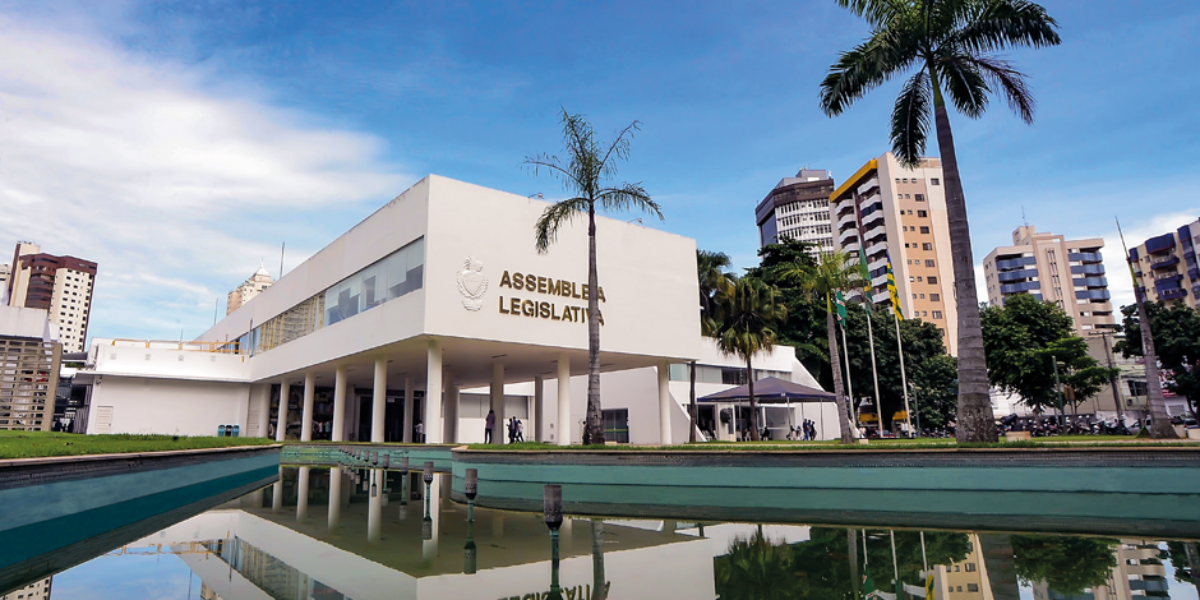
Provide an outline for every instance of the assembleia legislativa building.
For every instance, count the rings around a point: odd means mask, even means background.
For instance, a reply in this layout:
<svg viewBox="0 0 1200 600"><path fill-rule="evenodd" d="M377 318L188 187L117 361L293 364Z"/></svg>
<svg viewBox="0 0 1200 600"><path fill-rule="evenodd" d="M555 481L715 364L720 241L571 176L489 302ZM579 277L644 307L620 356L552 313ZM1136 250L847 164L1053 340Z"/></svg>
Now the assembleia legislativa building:
<svg viewBox="0 0 1200 600"><path fill-rule="evenodd" d="M88 433L147 432L199 435L229 434L303 439L451 442L483 441L486 414L495 412L495 441L504 440L505 425L514 417L522 423L524 439L566 444L580 441L586 400L587 344L587 239L585 219L566 226L547 253L539 255L534 246L534 223L548 205L544 202L432 175L415 184L189 343L96 339L76 382L90 386L79 429ZM597 226L603 419L610 439L633 443L679 442L688 440L686 365L693 361L715 370L737 367L739 361L721 356L700 334L694 240L618 220L601 218ZM771 375L818 387L789 347L756 358L757 376ZM836 435L836 413L830 402L817 426ZM699 384L701 394L719 390L720 384Z"/></svg>

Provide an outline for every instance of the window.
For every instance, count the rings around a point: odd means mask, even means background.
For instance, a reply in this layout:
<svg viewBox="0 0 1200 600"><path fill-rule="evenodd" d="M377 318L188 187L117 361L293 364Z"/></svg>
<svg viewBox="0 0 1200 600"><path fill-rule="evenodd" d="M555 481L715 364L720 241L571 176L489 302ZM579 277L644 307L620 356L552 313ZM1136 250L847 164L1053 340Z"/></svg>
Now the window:
<svg viewBox="0 0 1200 600"><path fill-rule="evenodd" d="M978 592L979 588L977 584L972 583L968 583L967 586L967 591L970 592Z"/></svg>
<svg viewBox="0 0 1200 600"><path fill-rule="evenodd" d="M940 301L940 294L930 294L930 300L936 302Z"/></svg>
<svg viewBox="0 0 1200 600"><path fill-rule="evenodd" d="M940 185L939 179L937 178L931 178L930 181L931 185L937 186Z"/></svg>
<svg viewBox="0 0 1200 600"><path fill-rule="evenodd" d="M924 202L925 198L923 194L917 194L915 200L918 202Z"/></svg>
<svg viewBox="0 0 1200 600"><path fill-rule="evenodd" d="M925 294L923 293L921 294L920 295L920 299L925 299Z"/></svg>
<svg viewBox="0 0 1200 600"><path fill-rule="evenodd" d="M911 199L911 194L904 194L904 197L907 199Z"/></svg>
<svg viewBox="0 0 1200 600"><path fill-rule="evenodd" d="M908 183L908 178L903 178L902 181L904 183Z"/></svg>
<svg viewBox="0 0 1200 600"><path fill-rule="evenodd" d="M917 299L917 294L915 293L913 293L912 296L914 300Z"/></svg>
<svg viewBox="0 0 1200 600"><path fill-rule="evenodd" d="M932 260L925 260L925 266L928 267L934 267L936 263Z"/></svg>
<svg viewBox="0 0 1200 600"><path fill-rule="evenodd" d="M896 178L895 181L896 183L900 183L901 182L900 178Z"/></svg>
<svg viewBox="0 0 1200 600"><path fill-rule="evenodd" d="M922 249L927 251L931 251L932 249L932 244L930 243L923 243L922 245ZM921 228L924 229L926 228Z"/></svg>
<svg viewBox="0 0 1200 600"><path fill-rule="evenodd" d="M915 280L915 278L910 276L910 282L914 282Z"/></svg>
<svg viewBox="0 0 1200 600"><path fill-rule="evenodd" d="M606 409L601 411L601 415L606 439L610 439L618 443L629 443L628 413L628 409Z"/></svg>
<svg viewBox="0 0 1200 600"><path fill-rule="evenodd" d="M916 277L917 282L921 282L923 278L921 276L917 276L919 277Z"/></svg>
<svg viewBox="0 0 1200 600"><path fill-rule="evenodd" d="M921 226L920 229L920 233L923 234L929 234L930 232L930 227L926 226Z"/></svg>
<svg viewBox="0 0 1200 600"><path fill-rule="evenodd" d="M927 211L925 210L918 210L917 212L917 216L921 218L926 218L927 216ZM918 194L918 200L922 199L922 195Z"/></svg>
<svg viewBox="0 0 1200 600"><path fill-rule="evenodd" d="M964 570L967 572L975 572L976 570L976 565L973 563L966 563L964 566Z"/></svg>
<svg viewBox="0 0 1200 600"><path fill-rule="evenodd" d="M929 276L931 277L928 277L928 283L933 284L937 284L937 277L933 276Z"/></svg>
<svg viewBox="0 0 1200 600"><path fill-rule="evenodd" d="M928 311L922 311L922 312L921 316L926 317L924 316L928 316Z"/></svg>
<svg viewBox="0 0 1200 600"><path fill-rule="evenodd" d="M934 312L933 310L932 318L937 319L941 319L942 317L942 312L940 311L935 310Z"/></svg>
<svg viewBox="0 0 1200 600"><path fill-rule="evenodd" d="M913 263L911 259L908 259L907 262L908 265L912 265Z"/></svg>

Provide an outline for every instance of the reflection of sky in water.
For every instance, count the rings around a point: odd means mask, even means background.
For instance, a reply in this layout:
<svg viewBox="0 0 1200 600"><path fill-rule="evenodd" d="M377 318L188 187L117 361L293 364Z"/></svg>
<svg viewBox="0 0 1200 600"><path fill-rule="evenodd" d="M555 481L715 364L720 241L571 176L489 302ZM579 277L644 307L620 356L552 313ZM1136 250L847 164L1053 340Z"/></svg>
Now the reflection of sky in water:
<svg viewBox="0 0 1200 600"><path fill-rule="evenodd" d="M1166 578L1169 583L1170 589L1169 593L1171 600L1200 600L1200 598L1194 585L1180 582L1176 580L1176 569L1170 560L1163 560L1166 572ZM1161 548L1165 550L1165 545L1160 545Z"/></svg>
<svg viewBox="0 0 1200 600"><path fill-rule="evenodd" d="M52 599L59 600L121 599L126 600L165 600L184 599L189 597L189 584L191 588L190 598L198 598L201 584L191 571L178 557L169 555L124 555L120 556L102 556L54 576L52 588Z"/></svg>

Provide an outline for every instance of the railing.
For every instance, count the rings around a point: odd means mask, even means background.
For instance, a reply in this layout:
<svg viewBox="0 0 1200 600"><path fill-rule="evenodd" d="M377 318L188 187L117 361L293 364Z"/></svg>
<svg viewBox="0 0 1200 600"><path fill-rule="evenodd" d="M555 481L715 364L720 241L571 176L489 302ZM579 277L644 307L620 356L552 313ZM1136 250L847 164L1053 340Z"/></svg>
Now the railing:
<svg viewBox="0 0 1200 600"><path fill-rule="evenodd" d="M1107 277L1086 277L1084 278L1077 278L1072 281L1075 286L1094 287L1107 287Z"/></svg>
<svg viewBox="0 0 1200 600"><path fill-rule="evenodd" d="M1103 264L1095 264L1093 265L1076 265L1070 267L1071 273L1077 275L1101 275L1105 274L1105 270ZM1138 275L1140 278L1140 273Z"/></svg>
<svg viewBox="0 0 1200 600"><path fill-rule="evenodd" d="M1109 290L1086 290L1075 292L1076 299L1087 300L1109 300L1111 297Z"/></svg>
<svg viewBox="0 0 1200 600"><path fill-rule="evenodd" d="M1073 262L1077 261L1085 263L1098 263L1102 262L1102 255L1098 252L1081 252L1077 253L1069 253L1069 260Z"/></svg>
<svg viewBox="0 0 1200 600"><path fill-rule="evenodd" d="M1036 264L1036 257L1018 257L1013 259L997 260L996 263L997 269L1002 270L1010 270L1022 267Z"/></svg>
<svg viewBox="0 0 1200 600"><path fill-rule="evenodd" d="M1172 255L1163 259L1151 260L1151 269L1155 270L1174 266L1180 262L1178 256Z"/></svg>
<svg viewBox="0 0 1200 600"><path fill-rule="evenodd" d="M1030 282L1026 282L1013 284L1003 285L1000 286L1000 290L1002 294L1011 294L1031 291L1034 290L1040 290L1040 282L1034 281Z"/></svg>
<svg viewBox="0 0 1200 600"><path fill-rule="evenodd" d="M997 277L1000 282L1011 282L1038 277L1038 271L1035 269L1022 269L1024 270L1010 271L1003 271L998 273Z"/></svg>
<svg viewBox="0 0 1200 600"><path fill-rule="evenodd" d="M1160 299L1169 300L1181 298L1187 295L1187 290L1180 288L1173 288L1160 292L1159 295Z"/></svg>
<svg viewBox="0 0 1200 600"><path fill-rule="evenodd" d="M879 183L878 178L873 178L858 188L858 192L861 196L874 187L876 188L879 187Z"/></svg>
<svg viewBox="0 0 1200 600"><path fill-rule="evenodd" d="M189 341L140 340L130 339L112 339L111 346L117 347L128 347L214 353L225 354L240 354L239 342L235 341L223 342Z"/></svg>

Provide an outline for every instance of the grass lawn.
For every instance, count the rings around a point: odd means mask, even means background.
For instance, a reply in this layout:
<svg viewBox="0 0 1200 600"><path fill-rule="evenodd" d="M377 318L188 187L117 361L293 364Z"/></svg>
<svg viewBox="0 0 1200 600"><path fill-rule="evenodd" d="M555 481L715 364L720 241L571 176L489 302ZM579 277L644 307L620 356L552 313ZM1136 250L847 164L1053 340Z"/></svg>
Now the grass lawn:
<svg viewBox="0 0 1200 600"><path fill-rule="evenodd" d="M0 459L32 458L117 453L130 453L179 450L221 448L225 447L267 445L275 442L264 438L175 437L166 435L138 435L130 434L90 435L29 431L0 431Z"/></svg>

